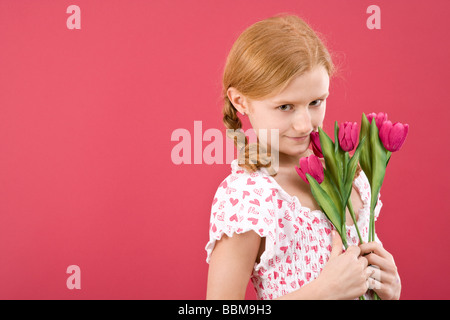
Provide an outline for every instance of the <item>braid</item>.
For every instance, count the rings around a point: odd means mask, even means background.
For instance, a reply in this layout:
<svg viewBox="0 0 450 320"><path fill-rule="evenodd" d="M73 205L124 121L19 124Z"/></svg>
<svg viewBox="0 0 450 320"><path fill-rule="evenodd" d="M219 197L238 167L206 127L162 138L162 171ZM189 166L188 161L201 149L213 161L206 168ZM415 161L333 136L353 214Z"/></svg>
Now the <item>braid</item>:
<svg viewBox="0 0 450 320"><path fill-rule="evenodd" d="M223 120L224 124L227 129L227 137L233 140L238 152L238 165L250 172L254 172L262 167L266 167L271 175L276 175L276 173L271 166L271 154L257 143L249 143L242 129L242 123L237 115L237 111L227 96L225 94L225 103L223 109Z"/></svg>
<svg viewBox="0 0 450 320"><path fill-rule="evenodd" d="M225 102L225 104L223 110L223 121L226 127L226 128L230 129L234 129L234 130L242 128L242 124L241 121L237 115L236 109L234 107L231 103L227 96Z"/></svg>

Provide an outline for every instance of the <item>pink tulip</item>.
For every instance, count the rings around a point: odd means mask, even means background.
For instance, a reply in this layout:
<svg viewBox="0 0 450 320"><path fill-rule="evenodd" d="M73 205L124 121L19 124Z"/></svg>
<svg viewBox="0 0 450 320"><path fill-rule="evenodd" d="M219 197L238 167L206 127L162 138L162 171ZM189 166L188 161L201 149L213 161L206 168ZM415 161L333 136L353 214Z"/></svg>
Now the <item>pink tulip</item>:
<svg viewBox="0 0 450 320"><path fill-rule="evenodd" d="M403 124L399 122L394 123L393 125L391 121L385 121L382 126L379 133L380 140L381 140L385 148L389 151L394 152L399 150L403 144L405 140L408 133L409 128L409 124Z"/></svg>
<svg viewBox="0 0 450 320"><path fill-rule="evenodd" d="M312 131L310 135L311 140L312 148L313 151L316 156L322 158L324 157L322 151L320 143L319 132Z"/></svg>
<svg viewBox="0 0 450 320"><path fill-rule="evenodd" d="M324 171L322 163L320 159L315 155L310 155L309 157L305 157L301 158L299 162L300 167L299 169L296 165L295 168L298 174L305 182L309 184L309 183L306 177L306 173L310 174L319 184L323 182L324 178Z"/></svg>
<svg viewBox="0 0 450 320"><path fill-rule="evenodd" d="M356 122L353 123L349 122L345 122L340 124L338 137L339 139L339 143L343 151L350 151L354 149L356 145L358 137L358 126Z"/></svg>
<svg viewBox="0 0 450 320"><path fill-rule="evenodd" d="M377 128L380 130L382 125L387 119L388 118L387 113L379 112L378 114L375 113L371 113L366 116L369 121L369 123L371 123L373 118L375 118Z"/></svg>

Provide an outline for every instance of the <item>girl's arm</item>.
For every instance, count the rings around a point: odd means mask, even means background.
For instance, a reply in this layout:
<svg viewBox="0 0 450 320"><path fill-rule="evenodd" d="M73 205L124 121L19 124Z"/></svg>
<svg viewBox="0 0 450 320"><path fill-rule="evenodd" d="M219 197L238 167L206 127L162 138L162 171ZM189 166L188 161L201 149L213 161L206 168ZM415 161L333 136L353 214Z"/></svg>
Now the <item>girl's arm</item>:
<svg viewBox="0 0 450 320"><path fill-rule="evenodd" d="M224 234L220 240L216 241L215 246L210 258L208 275L207 292L206 299L219 300L241 300L245 298L246 289L258 254L261 241L261 237L253 231L249 231L241 234L234 234L231 238Z"/></svg>

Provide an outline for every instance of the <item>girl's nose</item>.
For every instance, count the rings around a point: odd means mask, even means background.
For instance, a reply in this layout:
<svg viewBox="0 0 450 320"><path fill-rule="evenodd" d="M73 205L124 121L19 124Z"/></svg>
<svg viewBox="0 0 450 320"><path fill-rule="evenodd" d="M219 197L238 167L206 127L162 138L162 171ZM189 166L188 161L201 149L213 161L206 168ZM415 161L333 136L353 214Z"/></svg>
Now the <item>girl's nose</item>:
<svg viewBox="0 0 450 320"><path fill-rule="evenodd" d="M302 135L305 135L310 133L313 129L313 127L311 121L311 117L309 111L304 109L298 109L300 110L296 110L293 116L292 122L292 126L295 131Z"/></svg>

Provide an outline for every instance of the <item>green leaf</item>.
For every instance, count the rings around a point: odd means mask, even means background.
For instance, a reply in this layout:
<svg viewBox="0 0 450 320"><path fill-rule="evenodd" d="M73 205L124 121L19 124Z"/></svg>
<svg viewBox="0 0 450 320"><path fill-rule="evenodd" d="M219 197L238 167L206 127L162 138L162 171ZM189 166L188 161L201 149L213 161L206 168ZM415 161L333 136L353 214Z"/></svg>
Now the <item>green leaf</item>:
<svg viewBox="0 0 450 320"><path fill-rule="evenodd" d="M346 153L348 153L349 152L344 152L340 147L336 156L336 157L338 164L338 169L339 175L341 182L341 186L342 186L345 180L346 164L347 166L346 159Z"/></svg>
<svg viewBox="0 0 450 320"><path fill-rule="evenodd" d="M370 129L371 160L372 164L371 181L370 180L371 190L371 212L373 212L375 208L378 199L378 195L382 185L384 179L386 168L387 159L386 150L383 145L379 137L378 130L374 120L372 123Z"/></svg>
<svg viewBox="0 0 450 320"><path fill-rule="evenodd" d="M350 160L350 157L348 152L345 152L344 161L344 170L343 174L344 180L344 185L346 180L348 169L349 164Z"/></svg>
<svg viewBox="0 0 450 320"><path fill-rule="evenodd" d="M342 215L339 210L336 206L336 204L329 195L313 177L307 173L306 176L309 182L311 190L315 199L324 213L331 222L337 231L340 235L345 246L347 247L345 223L342 219Z"/></svg>
<svg viewBox="0 0 450 320"><path fill-rule="evenodd" d="M339 144L338 134L339 128L338 123L339 122L335 121L334 134L334 140L335 148L334 153L337 154L338 154Z"/></svg>
<svg viewBox="0 0 450 320"><path fill-rule="evenodd" d="M346 206L348 201L350 197L353 185L353 181L355 173L356 173L357 165L359 161L362 149L366 139L366 137L363 137L362 141L358 145L352 157L348 163L343 192L343 199L345 203Z"/></svg>
<svg viewBox="0 0 450 320"><path fill-rule="evenodd" d="M339 179L341 180L341 185L344 180L345 174L346 165L345 162L345 153L341 147L339 141L339 128L337 120L335 123L335 133L334 131L335 137L335 143L334 141L335 147L335 158L337 162L338 166Z"/></svg>
<svg viewBox="0 0 450 320"><path fill-rule="evenodd" d="M363 112L361 123L361 127L358 148L361 144L361 148L362 148L359 162L362 169L368 178L370 183L372 177L371 154L371 147L369 142L370 138L370 124L365 114ZM362 138L366 137L365 142Z"/></svg>
<svg viewBox="0 0 450 320"><path fill-rule="evenodd" d="M386 168L388 164L392 153L393 152L387 151L386 156L387 157L386 164Z"/></svg>
<svg viewBox="0 0 450 320"><path fill-rule="evenodd" d="M330 174L326 169L324 172L324 179L322 183L320 185L324 191L328 194L331 199L342 216L342 213L345 207L343 204L343 200L341 194L331 178ZM343 217L344 221L345 219L345 214Z"/></svg>
<svg viewBox="0 0 450 320"><path fill-rule="evenodd" d="M326 170L329 170L331 178L339 189L341 185L341 178L340 180L339 170L337 162L336 155L334 151L335 149L335 145L327 134L319 127L319 134L320 142L325 161Z"/></svg>

